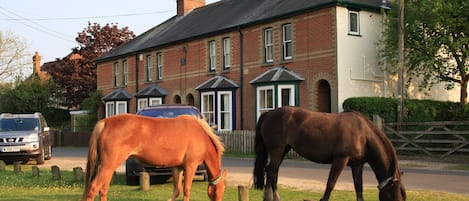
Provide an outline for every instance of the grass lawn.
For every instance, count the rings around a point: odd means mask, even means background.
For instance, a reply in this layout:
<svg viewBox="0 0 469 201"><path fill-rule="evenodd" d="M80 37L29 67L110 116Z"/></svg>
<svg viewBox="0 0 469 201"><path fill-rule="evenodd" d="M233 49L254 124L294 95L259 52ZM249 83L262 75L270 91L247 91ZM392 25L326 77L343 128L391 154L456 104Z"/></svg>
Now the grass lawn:
<svg viewBox="0 0 469 201"><path fill-rule="evenodd" d="M75 201L79 200L83 191L83 182L74 182L72 172L62 171L62 181L53 180L49 170L41 170L39 177L33 177L29 166L23 166L23 173L14 174L11 166L7 166L7 170L0 173L0 200L17 201L62 201L66 200ZM110 188L108 195L108 200L113 201L135 201L139 200L146 201L165 201L170 197L172 190L172 184L169 183L152 185L149 191L145 192L140 191L138 186L129 186L125 185L125 175L118 175L116 181ZM426 191L418 191L408 190L407 193L409 201L458 201L469 200L469 196L442 192ZM321 197L322 192L303 191L287 188L280 188L280 193L282 200L289 201L301 201L306 199L317 200ZM191 197L191 201L204 201L208 200L206 193L207 183L202 181L195 181L193 185ZM351 191L333 191L331 200L350 201L355 201L355 193ZM237 186L228 186L225 192L224 200L229 201L237 201L238 197ZM378 200L377 189L366 189L364 194L367 201L374 201ZM250 189L250 201L262 201L262 192L257 190Z"/></svg>

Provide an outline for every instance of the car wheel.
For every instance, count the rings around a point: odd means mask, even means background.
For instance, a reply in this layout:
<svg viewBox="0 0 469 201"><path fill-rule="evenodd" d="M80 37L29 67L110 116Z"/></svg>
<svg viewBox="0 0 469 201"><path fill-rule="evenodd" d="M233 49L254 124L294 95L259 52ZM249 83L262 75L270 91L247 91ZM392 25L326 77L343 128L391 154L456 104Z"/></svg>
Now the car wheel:
<svg viewBox="0 0 469 201"><path fill-rule="evenodd" d="M45 160L50 160L52 157L52 148L50 144L47 149L47 155L45 155Z"/></svg>
<svg viewBox="0 0 469 201"><path fill-rule="evenodd" d="M42 149L40 154L36 159L37 166L38 165L40 165L45 163L45 155L44 151L45 153L44 149Z"/></svg>
<svg viewBox="0 0 469 201"><path fill-rule="evenodd" d="M137 176L130 176L126 175L126 184L130 186L140 185L139 184L139 177Z"/></svg>

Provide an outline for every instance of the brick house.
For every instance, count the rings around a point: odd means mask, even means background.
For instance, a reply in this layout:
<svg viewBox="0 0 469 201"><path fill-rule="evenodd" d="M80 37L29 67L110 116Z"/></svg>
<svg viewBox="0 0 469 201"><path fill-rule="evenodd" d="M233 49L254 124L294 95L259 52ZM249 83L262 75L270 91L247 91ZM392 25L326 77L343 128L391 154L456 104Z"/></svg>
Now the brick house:
<svg viewBox="0 0 469 201"><path fill-rule="evenodd" d="M104 105L103 112L106 117L121 113L134 113L145 106L159 104L184 104L195 105L202 111L209 122L217 124L220 130L254 129L257 117L263 112L285 105L293 105L310 109L314 111L333 112L342 111L342 102L349 97L358 96L385 96L385 77L377 59L377 42L381 32L383 17L380 10L385 6L382 0L351 0L347 1L331 0L260 0L256 1L244 0L223 0L205 6L205 0L177 0L177 15L156 26L97 60L97 88L102 92Z"/></svg>

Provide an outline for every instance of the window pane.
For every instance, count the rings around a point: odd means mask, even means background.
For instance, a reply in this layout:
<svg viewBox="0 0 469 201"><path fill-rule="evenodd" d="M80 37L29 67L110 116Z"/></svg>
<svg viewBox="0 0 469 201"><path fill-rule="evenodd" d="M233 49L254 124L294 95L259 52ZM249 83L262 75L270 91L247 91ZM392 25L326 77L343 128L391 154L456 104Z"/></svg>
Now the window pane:
<svg viewBox="0 0 469 201"><path fill-rule="evenodd" d="M116 114L120 114L127 113L127 106L126 102L117 102L117 109Z"/></svg>
<svg viewBox="0 0 469 201"><path fill-rule="evenodd" d="M162 53L157 53L157 68L158 78L159 80L163 79L163 57Z"/></svg>
<svg viewBox="0 0 469 201"><path fill-rule="evenodd" d="M214 97L213 93L206 93L202 94L202 112L206 119L209 124L214 124Z"/></svg>
<svg viewBox="0 0 469 201"><path fill-rule="evenodd" d="M266 63L274 61L273 60L273 43L272 29L269 28L264 31L264 42L265 60Z"/></svg>
<svg viewBox="0 0 469 201"><path fill-rule="evenodd" d="M152 76L153 70L152 66L151 55L147 55L146 58L147 74L147 81L151 81L153 80Z"/></svg>
<svg viewBox="0 0 469 201"><path fill-rule="evenodd" d="M231 109L231 94L229 93L221 93L219 99L220 99L219 110L220 113L218 114L220 115L218 124L220 124L218 126L220 130L231 130L232 128Z"/></svg>
<svg viewBox="0 0 469 201"><path fill-rule="evenodd" d="M290 98L291 93L291 89L287 88L283 88L282 90L281 88L281 106L284 106L293 105L290 103L291 97Z"/></svg>
<svg viewBox="0 0 469 201"><path fill-rule="evenodd" d="M291 24L285 24L287 25L283 25L283 56L284 60L291 59L292 57L292 33Z"/></svg>
<svg viewBox="0 0 469 201"><path fill-rule="evenodd" d="M216 46L215 41L210 41L209 44L209 70L211 71L215 71L216 67Z"/></svg>
<svg viewBox="0 0 469 201"><path fill-rule="evenodd" d="M349 14L349 32L354 34L358 34L359 32L358 16L358 12L354 11L350 11Z"/></svg>

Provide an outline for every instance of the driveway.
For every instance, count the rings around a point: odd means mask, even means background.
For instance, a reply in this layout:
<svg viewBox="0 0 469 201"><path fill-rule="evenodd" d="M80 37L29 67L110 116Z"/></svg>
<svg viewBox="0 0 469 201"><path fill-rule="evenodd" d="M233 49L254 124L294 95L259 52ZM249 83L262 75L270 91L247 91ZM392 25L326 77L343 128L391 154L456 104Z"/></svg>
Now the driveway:
<svg viewBox="0 0 469 201"><path fill-rule="evenodd" d="M469 171L456 171L440 170L443 164L435 163L429 163L417 161L401 161L401 169L404 173L403 182L407 189L418 190L431 190L449 192L469 195ZM318 164L306 161L290 160L285 160L280 169L279 178L279 184L290 187L302 189L306 190L323 191L326 183L330 165ZM57 165L63 170L71 170L75 167L86 167L87 148L65 147L57 147L53 149L53 158L40 166L48 168L53 165ZM231 185L249 185L252 181L252 174L254 160L249 158L243 158L223 157L223 165L229 172L227 179ZM336 189L347 190L353 190L353 183L350 168L346 168L341 175L337 184ZM377 182L373 172L369 167L365 167L363 178L365 187L376 188ZM119 172L125 172L124 162L117 170ZM414 166L424 163L424 165L418 165L418 168L411 168L405 164L411 164Z"/></svg>

